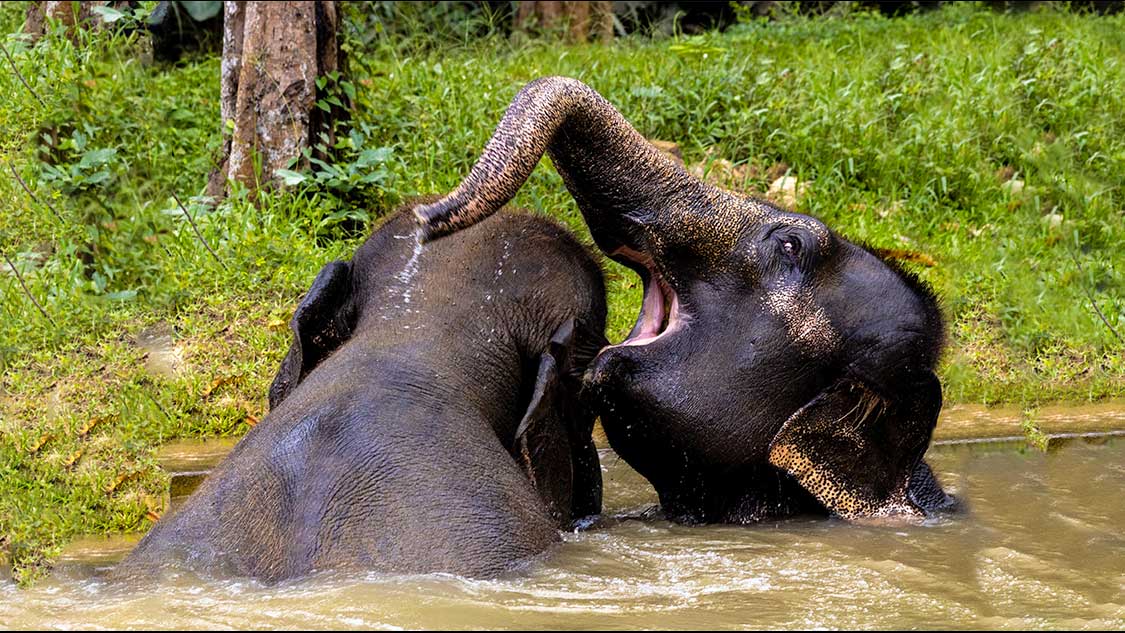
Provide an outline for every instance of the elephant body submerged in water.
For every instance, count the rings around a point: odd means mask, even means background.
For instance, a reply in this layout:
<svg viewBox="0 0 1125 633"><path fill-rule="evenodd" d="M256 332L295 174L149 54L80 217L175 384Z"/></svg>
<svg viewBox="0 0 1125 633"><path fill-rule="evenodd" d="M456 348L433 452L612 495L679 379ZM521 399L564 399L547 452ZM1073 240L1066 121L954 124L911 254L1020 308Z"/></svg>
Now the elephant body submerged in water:
<svg viewBox="0 0 1125 633"><path fill-rule="evenodd" d="M941 405L941 387L934 371L943 342L943 323L933 294L911 274L842 238L816 219L702 183L645 141L604 98L577 80L551 76L528 84L513 101L482 156L463 183L444 199L414 209L430 240L477 222L509 200L546 152L576 200L598 246L610 257L638 272L644 283L643 308L628 339L601 351L585 378L612 447L655 486L667 516L686 522L745 522L809 511L828 511L846 518L900 514L921 515L953 506L923 460Z"/></svg>
<svg viewBox="0 0 1125 633"><path fill-rule="evenodd" d="M421 246L411 214L399 212L374 233L350 261L325 265L293 316L294 341L270 390L271 412L248 433L182 509L159 522L116 571L121 577L170 563L207 572L278 580L326 569L356 569L403 573L445 572L471 576L494 576L529 560L559 540L558 529L601 509L601 473L591 436L593 417L576 400L584 368L604 343L605 299L601 271L588 252L564 229L539 217L505 213L448 243Z"/></svg>

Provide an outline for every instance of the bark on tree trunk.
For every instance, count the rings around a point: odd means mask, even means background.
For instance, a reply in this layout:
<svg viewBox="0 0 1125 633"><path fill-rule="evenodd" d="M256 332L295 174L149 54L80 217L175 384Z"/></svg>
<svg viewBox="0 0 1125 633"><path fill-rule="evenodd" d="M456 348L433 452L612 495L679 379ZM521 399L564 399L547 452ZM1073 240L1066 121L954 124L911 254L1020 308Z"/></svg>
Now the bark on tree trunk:
<svg viewBox="0 0 1125 633"><path fill-rule="evenodd" d="M36 40L45 33L48 18L60 21L69 30L77 26L85 28L101 26L103 22L99 14L92 9L101 6L123 9L129 5L129 1L84 1L80 2L64 1L47 1L39 0L29 3L22 31Z"/></svg>
<svg viewBox="0 0 1125 633"><path fill-rule="evenodd" d="M614 34L614 26L613 3L610 1L599 1L591 3L591 11L593 18L593 23L594 29L591 35L603 43L607 43L613 40Z"/></svg>
<svg viewBox="0 0 1125 633"><path fill-rule="evenodd" d="M24 24L22 29L23 33L30 35L33 39L37 39L44 31L45 27L46 9L46 3L40 0L29 3Z"/></svg>
<svg viewBox="0 0 1125 633"><path fill-rule="evenodd" d="M571 42L584 42L593 37L605 42L613 38L613 25L612 2L602 1L590 2L568 1L524 1L519 2L516 17L516 31L527 32L534 29L542 33L563 34Z"/></svg>
<svg viewBox="0 0 1125 633"><path fill-rule="evenodd" d="M223 155L219 166L209 177L207 195L223 196L229 181L237 181L253 190L274 180L278 169L285 168L309 146L312 138L330 124L316 107L317 93L316 78L339 70L339 48L337 39L338 11L336 1L318 0L307 2L227 1L224 6L224 32L221 85L221 113L224 129Z"/></svg>

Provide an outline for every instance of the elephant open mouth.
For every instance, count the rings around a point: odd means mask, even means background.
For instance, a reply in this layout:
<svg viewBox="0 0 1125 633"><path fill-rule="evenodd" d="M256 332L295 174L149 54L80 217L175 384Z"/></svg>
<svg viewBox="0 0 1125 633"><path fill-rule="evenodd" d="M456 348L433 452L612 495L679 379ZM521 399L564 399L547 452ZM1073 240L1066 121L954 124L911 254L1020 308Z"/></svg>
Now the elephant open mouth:
<svg viewBox="0 0 1125 633"><path fill-rule="evenodd" d="M652 257L623 245L610 255L618 259L636 271L641 278L644 286L644 296L637 320L629 335L617 346L642 346L653 342L672 332L679 330L685 319L678 296L671 284L661 275Z"/></svg>

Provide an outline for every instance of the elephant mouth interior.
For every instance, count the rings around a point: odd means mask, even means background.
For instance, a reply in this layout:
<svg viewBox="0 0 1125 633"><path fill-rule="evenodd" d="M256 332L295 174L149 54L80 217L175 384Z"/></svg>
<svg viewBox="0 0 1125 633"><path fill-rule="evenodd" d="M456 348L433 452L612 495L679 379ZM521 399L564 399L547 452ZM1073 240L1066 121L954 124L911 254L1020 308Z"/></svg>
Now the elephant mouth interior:
<svg viewBox="0 0 1125 633"><path fill-rule="evenodd" d="M628 345L637 346L646 345L677 329L682 321L680 302L675 291L659 272L652 258L648 255L624 246L613 252L612 256L626 260L641 275L644 286L644 296L640 313L636 323L627 338L617 345Z"/></svg>

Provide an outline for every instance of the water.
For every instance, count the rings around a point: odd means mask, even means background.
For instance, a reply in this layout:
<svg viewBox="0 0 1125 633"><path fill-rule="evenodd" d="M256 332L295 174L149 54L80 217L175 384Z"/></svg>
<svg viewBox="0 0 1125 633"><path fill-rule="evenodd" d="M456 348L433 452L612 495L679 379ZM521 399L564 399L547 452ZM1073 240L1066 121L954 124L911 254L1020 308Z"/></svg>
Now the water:
<svg viewBox="0 0 1125 633"><path fill-rule="evenodd" d="M402 286L402 298L404 304L409 304L411 300L412 290L412 282L418 271L419 267L419 260L423 250L424 245L422 241L422 233L419 228L413 235L414 244L410 258L407 261L402 271L395 276Z"/></svg>
<svg viewBox="0 0 1125 633"><path fill-rule="evenodd" d="M146 371L155 376L173 376L177 374L183 362L183 354L182 349L174 344L172 328L166 324L159 324L152 327L144 329L137 334L135 341L136 345L145 351L144 364Z"/></svg>
<svg viewBox="0 0 1125 633"><path fill-rule="evenodd" d="M1049 453L964 445L931 451L930 460L944 484L967 500L969 513L920 525L853 525L822 519L799 519L750 527L687 527L639 517L656 501L650 487L609 451L603 451L608 522L590 531L572 535L528 575L488 581L443 577L320 576L270 588L248 581L215 581L183 576L143 590L106 586L91 570L106 562L89 558L84 565L62 565L53 578L25 591L0 583L0 628L152 627L157 628L679 628L1125 628L1125 502L1125 438L1113 438L1097 444L1077 440Z"/></svg>

